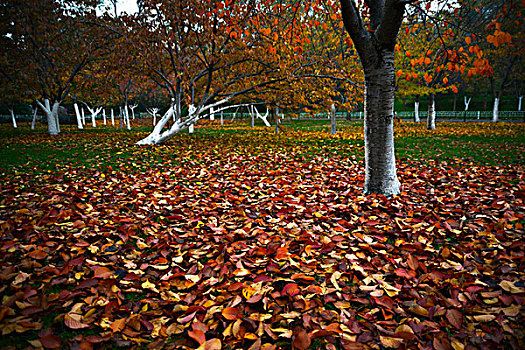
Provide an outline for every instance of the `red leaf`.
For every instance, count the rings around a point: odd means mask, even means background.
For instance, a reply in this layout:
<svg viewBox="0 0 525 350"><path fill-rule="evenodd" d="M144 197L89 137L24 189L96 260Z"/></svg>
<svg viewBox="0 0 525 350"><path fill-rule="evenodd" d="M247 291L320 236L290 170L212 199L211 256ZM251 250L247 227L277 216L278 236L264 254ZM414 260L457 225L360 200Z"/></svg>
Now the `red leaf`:
<svg viewBox="0 0 525 350"><path fill-rule="evenodd" d="M297 283L290 283L286 285L285 285L283 289L281 294L286 295L288 295L292 297L300 293Z"/></svg>
<svg viewBox="0 0 525 350"><path fill-rule="evenodd" d="M457 329L461 329L463 318L463 316L460 311L459 311L455 309L451 309L446 311L446 317L451 324Z"/></svg>

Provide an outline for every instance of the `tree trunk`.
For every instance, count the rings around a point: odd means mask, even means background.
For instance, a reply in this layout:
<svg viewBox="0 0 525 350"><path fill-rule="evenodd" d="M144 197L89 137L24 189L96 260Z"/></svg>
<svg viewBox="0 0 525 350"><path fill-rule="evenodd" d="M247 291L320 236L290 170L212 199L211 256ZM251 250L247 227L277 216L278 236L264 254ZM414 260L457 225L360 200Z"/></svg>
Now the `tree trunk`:
<svg viewBox="0 0 525 350"><path fill-rule="evenodd" d="M499 105L500 101L499 97L495 97L494 99L493 110L493 115L492 122L498 122L499 120Z"/></svg>
<svg viewBox="0 0 525 350"><path fill-rule="evenodd" d="M415 96L414 109L414 122L418 123L420 122L419 111L419 103L420 103L419 99L419 95L417 95Z"/></svg>
<svg viewBox="0 0 525 350"><path fill-rule="evenodd" d="M43 104L39 101L36 103L42 108L46 115L47 119L48 126L48 130L49 134L54 136L60 134L58 115L58 111L61 103L57 101L53 103L53 107L51 108L49 100L45 99Z"/></svg>
<svg viewBox="0 0 525 350"><path fill-rule="evenodd" d="M77 125L78 129L83 129L83 125L82 122L81 117L77 103L74 103L75 114L76 116L77 121Z"/></svg>
<svg viewBox="0 0 525 350"><path fill-rule="evenodd" d="M518 99L518 111L521 111L522 106L522 102L523 96L519 96Z"/></svg>
<svg viewBox="0 0 525 350"><path fill-rule="evenodd" d="M127 102L124 107L125 120L127 129L130 130L131 130L129 114L128 109Z"/></svg>
<svg viewBox="0 0 525 350"><path fill-rule="evenodd" d="M250 106L250 110L251 122L251 128L254 128L255 120L255 118L253 110L253 106Z"/></svg>
<svg viewBox="0 0 525 350"><path fill-rule="evenodd" d="M86 125L85 114L83 106L81 109L82 121L82 125L84 126Z"/></svg>
<svg viewBox="0 0 525 350"><path fill-rule="evenodd" d="M214 110L215 109L211 108L210 113L210 120L213 121L215 120L215 117Z"/></svg>
<svg viewBox="0 0 525 350"><path fill-rule="evenodd" d="M332 104L331 109L331 129L331 135L335 135L336 133L336 113L335 106L336 105Z"/></svg>
<svg viewBox="0 0 525 350"><path fill-rule="evenodd" d="M427 129L430 130L435 130L436 126L435 127L436 115L435 100L435 96L432 92L430 95L429 93L428 104Z"/></svg>
<svg viewBox="0 0 525 350"><path fill-rule="evenodd" d="M223 116L223 111L221 111L220 118L220 125L223 126L224 125Z"/></svg>
<svg viewBox="0 0 525 350"><path fill-rule="evenodd" d="M14 112L14 109L9 109L12 119L12 123L15 130L17 128L17 124L16 119Z"/></svg>
<svg viewBox="0 0 525 350"><path fill-rule="evenodd" d="M114 111L112 107L111 110L111 122L113 127L115 125L114 118Z"/></svg>
<svg viewBox="0 0 525 350"><path fill-rule="evenodd" d="M455 113L456 109L457 99L457 94L454 94L453 110Z"/></svg>
<svg viewBox="0 0 525 350"><path fill-rule="evenodd" d="M107 125L106 112L104 108L102 112L103 118L103 124L106 125Z"/></svg>
<svg viewBox="0 0 525 350"><path fill-rule="evenodd" d="M34 130L35 128L36 119L38 107L34 108L33 112L33 116L31 126L31 130Z"/></svg>
<svg viewBox="0 0 525 350"><path fill-rule="evenodd" d="M393 126L394 112L394 57L393 52L390 54L386 53L381 66L365 73L364 131L365 149L365 181L364 190L365 194L374 193L379 193L389 196L398 194L400 190L400 183L397 177L395 159Z"/></svg>

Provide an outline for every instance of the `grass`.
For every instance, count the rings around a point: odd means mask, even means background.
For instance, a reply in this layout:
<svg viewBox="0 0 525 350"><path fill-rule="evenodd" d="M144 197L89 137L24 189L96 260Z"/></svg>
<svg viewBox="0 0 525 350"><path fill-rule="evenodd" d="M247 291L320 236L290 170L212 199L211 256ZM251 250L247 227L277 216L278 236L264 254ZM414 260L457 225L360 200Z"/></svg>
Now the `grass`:
<svg viewBox="0 0 525 350"><path fill-rule="evenodd" d="M204 142L212 146L221 143L234 147L245 147L251 141L251 134L267 133L267 142L279 143L300 148L307 158L332 152L360 160L364 159L364 145L361 122L338 122L338 136L329 137L329 121L285 121L285 133L274 134L274 128L263 128L262 122L257 122L255 130L240 124L199 128L193 136L185 133L177 135L165 146L159 146L151 152L142 152L140 147L134 145L150 128L142 127L129 131L116 128L91 128L81 131L67 127L62 134L54 138L47 136L43 128L33 131L22 127L15 131L4 126L0 140L5 145L0 150L0 168L7 173L32 169L43 171L58 170L65 166L79 166L103 170L107 168L117 169L124 165L127 171L142 171L144 167L176 165L191 161L198 163L198 159L185 159L178 156L177 151L188 145ZM454 162L458 160L472 162L480 165L521 164L525 161L522 150L525 141L525 127L521 124L489 124L439 123L436 131L427 131L422 124L404 123L404 130L396 125L396 153L398 158L414 161L431 160ZM264 150L264 144L258 144L254 147ZM99 138L104 138L105 142L101 143ZM297 135L289 136L296 131Z"/></svg>

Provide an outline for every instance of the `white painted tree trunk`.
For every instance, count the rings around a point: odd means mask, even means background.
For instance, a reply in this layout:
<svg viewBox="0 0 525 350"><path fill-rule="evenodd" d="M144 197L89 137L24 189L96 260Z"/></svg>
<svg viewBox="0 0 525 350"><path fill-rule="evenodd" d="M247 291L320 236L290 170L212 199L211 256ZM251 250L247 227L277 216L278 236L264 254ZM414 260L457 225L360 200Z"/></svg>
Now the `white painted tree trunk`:
<svg viewBox="0 0 525 350"><path fill-rule="evenodd" d="M91 114L92 123L92 127L96 128L96 118L98 114L102 111L102 107L101 107L94 109L90 108L92 107L87 107L89 111Z"/></svg>
<svg viewBox="0 0 525 350"><path fill-rule="evenodd" d="M471 97L469 98L466 97L468 96L464 96L465 111L468 111L469 105L471 101Z"/></svg>
<svg viewBox="0 0 525 350"><path fill-rule="evenodd" d="M499 103L500 101L498 97L495 97L494 101L493 110L493 115L492 122L498 122L499 120Z"/></svg>
<svg viewBox="0 0 525 350"><path fill-rule="evenodd" d="M14 128L16 129L17 127L16 117L14 113L14 109L9 109L12 119L12 123Z"/></svg>
<svg viewBox="0 0 525 350"><path fill-rule="evenodd" d="M394 132L393 128L394 118L394 71L394 53L383 49L384 62L380 67L368 68L365 72L364 130L365 150L365 181L364 190L365 194L380 193L389 196L400 194L400 183L397 177L394 144Z"/></svg>
<svg viewBox="0 0 525 350"><path fill-rule="evenodd" d="M53 103L53 107L51 107L48 99L45 99L43 104L39 101L36 102L42 109L46 115L47 119L48 127L48 131L50 135L58 135L60 132L59 126L58 111L61 103L57 101Z"/></svg>
<svg viewBox="0 0 525 350"><path fill-rule="evenodd" d="M124 109L125 121L127 129L130 130L131 130L129 114L128 110L128 106L126 105L125 104Z"/></svg>
<svg viewBox="0 0 525 350"><path fill-rule="evenodd" d="M223 115L223 111L221 111L220 118L220 125L223 126L224 124Z"/></svg>
<svg viewBox="0 0 525 350"><path fill-rule="evenodd" d="M188 129L189 134L193 134L194 132L194 124L191 124Z"/></svg>
<svg viewBox="0 0 525 350"><path fill-rule="evenodd" d="M419 96L417 96L414 103L414 122L418 123L420 122L419 111Z"/></svg>
<svg viewBox="0 0 525 350"><path fill-rule="evenodd" d="M277 104L276 107L276 112L275 110L276 115L275 120L276 123L275 128L275 133L279 133L279 121L280 123L279 116L279 104Z"/></svg>
<svg viewBox="0 0 525 350"><path fill-rule="evenodd" d="M335 106L333 103L331 106L331 112L330 116L331 124L331 135L335 135L336 133L336 113Z"/></svg>
<svg viewBox="0 0 525 350"><path fill-rule="evenodd" d="M163 130L170 119L175 112L175 107L173 104L166 113L159 121L154 128L154 130L145 138L137 142L138 145L152 145L161 143L171 138L179 132L193 125L200 119L208 116L207 111L218 106L223 105L229 101L231 96L207 106L200 107L198 110L195 106L190 105L188 116L184 120L180 119L175 122L168 130ZM219 110L215 110L215 113L225 109L233 108L245 105L241 105L237 105L225 107L221 107Z"/></svg>
<svg viewBox="0 0 525 350"><path fill-rule="evenodd" d="M115 125L114 116L114 111L112 107L111 110L111 123L113 127Z"/></svg>
<svg viewBox="0 0 525 350"><path fill-rule="evenodd" d="M35 128L36 119L38 107L36 108L34 108L33 113L32 121L31 126L31 130L34 130Z"/></svg>
<svg viewBox="0 0 525 350"><path fill-rule="evenodd" d="M518 101L518 111L521 111L522 107L522 102L523 96L519 96Z"/></svg>
<svg viewBox="0 0 525 350"><path fill-rule="evenodd" d="M83 129L83 126L81 116L79 111L78 104L76 103L74 103L75 115L76 115L77 123L77 128L79 129Z"/></svg>
<svg viewBox="0 0 525 350"><path fill-rule="evenodd" d="M254 128L255 124L255 118L253 110L253 106L250 106L249 113L250 113L251 121L251 128Z"/></svg>
<svg viewBox="0 0 525 350"><path fill-rule="evenodd" d="M132 113L132 119L135 120L135 116L134 111L135 108L139 106L138 105L134 105L129 107Z"/></svg>
<svg viewBox="0 0 525 350"><path fill-rule="evenodd" d="M214 110L212 107L210 110L210 120L213 121L215 120L215 115Z"/></svg>
<svg viewBox="0 0 525 350"><path fill-rule="evenodd" d="M103 118L103 123L106 127L107 123L106 112L104 108L102 112Z"/></svg>
<svg viewBox="0 0 525 350"><path fill-rule="evenodd" d="M262 115L260 114L255 106L251 106L253 107L253 111L255 114L257 118L261 119L264 123L266 127L271 127L271 125L268 121L267 118L269 114L269 110L266 111L265 115Z"/></svg>
<svg viewBox="0 0 525 350"><path fill-rule="evenodd" d="M85 114L83 106L81 109L82 121L83 126L85 126L86 125Z"/></svg>
<svg viewBox="0 0 525 350"><path fill-rule="evenodd" d="M427 122L427 129L430 130L435 130L436 127L435 122L436 118L435 101L435 95L431 93L430 95L429 93L428 111Z"/></svg>

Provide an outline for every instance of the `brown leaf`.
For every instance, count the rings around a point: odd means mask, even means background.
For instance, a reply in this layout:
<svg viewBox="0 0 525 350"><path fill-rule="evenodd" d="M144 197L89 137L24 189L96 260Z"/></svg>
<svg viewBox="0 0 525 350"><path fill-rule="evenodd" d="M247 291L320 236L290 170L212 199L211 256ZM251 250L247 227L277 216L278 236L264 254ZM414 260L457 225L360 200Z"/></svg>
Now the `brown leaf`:
<svg viewBox="0 0 525 350"><path fill-rule="evenodd" d="M61 347L61 339L57 336L52 334L48 334L46 335L41 337L40 340L41 343L44 347L52 349L56 349Z"/></svg>
<svg viewBox="0 0 525 350"><path fill-rule="evenodd" d="M285 285L282 291L282 294L285 295L294 296L299 294L300 292L297 284L295 283L289 283Z"/></svg>
<svg viewBox="0 0 525 350"><path fill-rule="evenodd" d="M97 278L106 278L111 276L112 275L112 271L108 268L104 267L96 267L94 271L94 277Z"/></svg>
<svg viewBox="0 0 525 350"><path fill-rule="evenodd" d="M304 350L308 349L311 343L310 337L307 332L304 328L297 328L294 330L294 334L293 345L294 347L300 350Z"/></svg>
<svg viewBox="0 0 525 350"><path fill-rule="evenodd" d="M397 348L403 343L403 339L401 338L389 337L380 335L380 341L383 346L390 348Z"/></svg>
<svg viewBox="0 0 525 350"><path fill-rule="evenodd" d="M78 329L87 328L90 326L87 324L82 323L82 316L78 314L75 314L69 313L64 316L64 322L66 326L72 329Z"/></svg>
<svg viewBox="0 0 525 350"><path fill-rule="evenodd" d="M215 338L207 341L201 345L200 346L197 350L221 350L222 348L222 344L220 340L216 338Z"/></svg>
<svg viewBox="0 0 525 350"><path fill-rule="evenodd" d="M410 254L409 253L407 260L408 265L413 271L417 270L419 266L419 262L417 258Z"/></svg>
<svg viewBox="0 0 525 350"><path fill-rule="evenodd" d="M463 316L459 310L453 309L447 310L446 317L451 324L457 329L461 329L462 324L463 320Z"/></svg>

